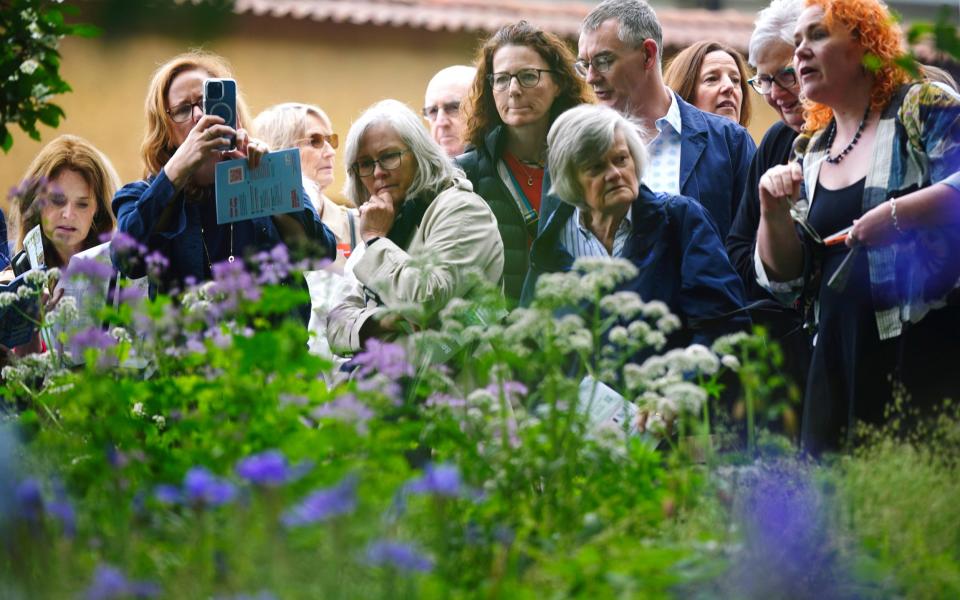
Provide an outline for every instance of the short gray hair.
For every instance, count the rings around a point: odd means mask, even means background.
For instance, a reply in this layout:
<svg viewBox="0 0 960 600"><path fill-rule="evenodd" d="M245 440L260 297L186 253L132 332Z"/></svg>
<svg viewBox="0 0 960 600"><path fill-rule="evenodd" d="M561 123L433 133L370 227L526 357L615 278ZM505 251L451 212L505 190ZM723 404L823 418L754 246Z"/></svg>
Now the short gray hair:
<svg viewBox="0 0 960 600"><path fill-rule="evenodd" d="M594 31L609 19L616 19L618 23L618 39L634 48L639 48L647 38L655 41L657 45L657 57L658 64L662 57L663 39L662 28L652 7L645 0L605 0L595 7L585 18L581 25L580 32Z"/></svg>
<svg viewBox="0 0 960 600"><path fill-rule="evenodd" d="M384 122L395 131L407 147L417 163L417 172L407 194L408 199L427 193L435 196L455 183L456 179L465 177L462 170L456 167L436 141L430 136L421 119L407 106L398 100L388 99L379 102L370 107L352 124L346 139L344 153L347 175L343 191L344 195L358 207L368 200L369 195L354 168L358 155L360 140L370 127Z"/></svg>
<svg viewBox="0 0 960 600"><path fill-rule="evenodd" d="M306 138L306 120L308 116L314 116L328 124L332 123L324 111L317 106L301 103L289 102L275 105L266 109L256 116L253 123L253 130L257 138L263 141L273 150L280 150L296 147L298 141Z"/></svg>
<svg viewBox="0 0 960 600"><path fill-rule="evenodd" d="M751 66L756 67L759 54L764 51L769 44L777 42L794 45L794 32L797 21L806 4L801 0L773 0L769 6L758 13L753 32L749 41L748 50L748 61Z"/></svg>
<svg viewBox="0 0 960 600"><path fill-rule="evenodd" d="M581 208L585 207L584 192L578 180L579 171L588 167L609 151L613 145L617 131L623 134L635 165L638 183L641 179L648 163L648 153L637 131L637 126L613 109L598 105L582 105L566 111L555 120L548 134L548 166L552 183L551 192L565 202Z"/></svg>

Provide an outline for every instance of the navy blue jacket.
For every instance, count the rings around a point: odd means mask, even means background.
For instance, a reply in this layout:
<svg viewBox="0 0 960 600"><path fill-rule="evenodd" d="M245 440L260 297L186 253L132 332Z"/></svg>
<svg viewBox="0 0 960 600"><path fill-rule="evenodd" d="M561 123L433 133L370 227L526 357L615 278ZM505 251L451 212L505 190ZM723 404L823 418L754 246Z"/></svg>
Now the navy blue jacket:
<svg viewBox="0 0 960 600"><path fill-rule="evenodd" d="M709 346L718 336L750 328L750 319L745 311L740 310L744 305L744 289L739 277L727 257L713 221L698 203L689 198L656 193L642 185L639 196L632 204L633 235L626 245L624 257L635 264L639 272L637 277L621 285L617 291L636 291L644 301L661 300L680 318L684 328L668 337L668 347L679 347L697 343ZM574 259L560 243L560 235L564 226L574 213L574 206L562 202L550 216L542 232L534 242L531 250L530 271L524 286L522 304L529 304L532 300L537 279L541 273L571 270Z"/></svg>
<svg viewBox="0 0 960 600"><path fill-rule="evenodd" d="M201 192L208 197L197 201L186 201L184 192L177 192L163 170L156 176L125 185L114 196L112 207L117 217L118 229L147 247L150 252L159 250L171 263L160 281L160 290L167 290L172 285L180 285L188 276L199 282L211 278L209 265L224 261L231 254L241 258L252 252L272 249L283 240L271 217L262 217L234 223L232 228L228 225L217 225L212 186ZM316 258L335 258L336 242L333 234L321 221L307 195L302 193L304 210L298 213L290 213L304 228L308 238L316 242L320 249ZM134 278L145 275L142 265L121 265L124 275ZM169 222L161 226L160 217L170 204L174 204Z"/></svg>
<svg viewBox="0 0 960 600"><path fill-rule="evenodd" d="M699 110L674 94L681 116L681 160L679 178L680 194L697 200L711 215L719 231L721 241L725 240L738 209L746 184L749 168L757 146L746 130L729 119ZM561 203L554 197L547 197L551 202L541 209L541 231L549 213Z"/></svg>

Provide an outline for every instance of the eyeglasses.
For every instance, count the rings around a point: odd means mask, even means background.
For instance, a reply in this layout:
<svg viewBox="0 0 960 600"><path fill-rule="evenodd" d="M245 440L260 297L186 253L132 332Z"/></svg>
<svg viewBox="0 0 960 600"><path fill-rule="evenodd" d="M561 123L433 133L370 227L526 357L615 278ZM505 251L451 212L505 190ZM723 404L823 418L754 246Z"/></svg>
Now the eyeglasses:
<svg viewBox="0 0 960 600"><path fill-rule="evenodd" d="M390 171L397 169L401 166L402 156L410 151L404 150L402 151L393 151L382 154L376 159L362 159L354 163L353 167L358 176L363 177L367 177L374 174L376 166L379 164L382 169Z"/></svg>
<svg viewBox="0 0 960 600"><path fill-rule="evenodd" d="M793 67L789 66L782 69L772 76L768 75L759 75L747 81L755 91L761 94L767 94L771 92L773 83L776 83L783 91L788 91L797 84L797 77L796 72Z"/></svg>
<svg viewBox="0 0 960 600"><path fill-rule="evenodd" d="M174 123L183 123L189 121L192 117L194 108L198 108L203 112L203 100L201 99L194 102L187 102L173 107L165 111Z"/></svg>
<svg viewBox="0 0 960 600"><path fill-rule="evenodd" d="M333 149L337 149L339 144L338 134L334 133L329 135L323 134L315 134L309 137L299 139L295 142L299 145L304 142L308 142L310 146L316 149L322 149L325 143L328 143Z"/></svg>
<svg viewBox="0 0 960 600"><path fill-rule="evenodd" d="M574 62L574 67L578 75L585 79L587 77L589 68L592 67L596 72L605 73L609 71L612 65L616 60L616 56L612 54L602 54L594 57L589 61L581 59Z"/></svg>
<svg viewBox="0 0 960 600"><path fill-rule="evenodd" d="M447 115L453 117L459 114L461 104L460 101L452 101L422 108L423 117L432 122L436 120L441 110Z"/></svg>
<svg viewBox="0 0 960 600"><path fill-rule="evenodd" d="M532 88L537 86L540 81L541 73L552 73L555 71L548 69L542 69L529 68L520 70L515 73L503 72L494 73L487 76L491 84L492 88L496 91L502 91L508 88L512 79L516 78L520 86L526 88Z"/></svg>

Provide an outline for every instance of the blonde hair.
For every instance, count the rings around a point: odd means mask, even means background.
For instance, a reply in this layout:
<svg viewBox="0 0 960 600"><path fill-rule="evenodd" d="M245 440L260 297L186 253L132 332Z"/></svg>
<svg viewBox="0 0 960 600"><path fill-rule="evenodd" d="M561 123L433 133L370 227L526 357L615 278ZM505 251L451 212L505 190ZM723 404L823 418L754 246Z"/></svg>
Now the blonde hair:
<svg viewBox="0 0 960 600"><path fill-rule="evenodd" d="M173 138L173 124L166 112L169 108L167 98L170 86L175 78L182 73L194 70L204 71L212 78L232 78L232 73L226 60L215 54L200 50L192 50L175 57L162 64L154 73L149 86L145 102L146 125L144 139L141 145L141 157L145 166L145 176L157 175L176 150ZM238 89L236 101L237 105L237 127L243 127L250 122L246 105Z"/></svg>
<svg viewBox="0 0 960 600"><path fill-rule="evenodd" d="M279 150L296 147L298 141L306 138L306 118L313 115L332 128L332 123L324 111L315 105L289 102L275 105L266 109L255 117L253 124L260 140L264 141L272 150Z"/></svg>
<svg viewBox="0 0 960 600"><path fill-rule="evenodd" d="M11 206L11 225L15 242L15 252L22 250L24 238L29 231L40 223L43 198L47 190L47 184L65 170L71 170L81 175L89 186L96 199L96 210L91 227L85 242L85 249L99 244L99 234L114 231L116 220L111 207L111 200L120 182L113 165L105 155L85 139L71 135L61 135L50 142L36 155L24 175L22 185ZM56 253L50 251L53 247L41 229L47 260L55 259Z"/></svg>

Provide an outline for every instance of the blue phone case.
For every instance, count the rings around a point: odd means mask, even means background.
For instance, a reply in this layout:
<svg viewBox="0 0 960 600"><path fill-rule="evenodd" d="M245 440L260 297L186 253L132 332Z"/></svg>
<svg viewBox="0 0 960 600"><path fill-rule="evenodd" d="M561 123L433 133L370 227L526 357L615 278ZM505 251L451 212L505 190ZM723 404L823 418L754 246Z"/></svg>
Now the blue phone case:
<svg viewBox="0 0 960 600"><path fill-rule="evenodd" d="M235 129L237 128L236 104L237 89L235 80L222 78L212 78L204 80L203 89L203 99L204 113L218 116L224 119L225 124ZM229 147L221 147L221 150L229 150L236 147L236 140L234 136Z"/></svg>

